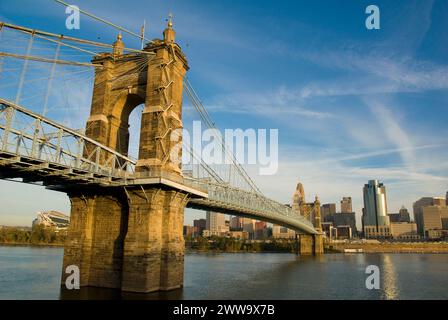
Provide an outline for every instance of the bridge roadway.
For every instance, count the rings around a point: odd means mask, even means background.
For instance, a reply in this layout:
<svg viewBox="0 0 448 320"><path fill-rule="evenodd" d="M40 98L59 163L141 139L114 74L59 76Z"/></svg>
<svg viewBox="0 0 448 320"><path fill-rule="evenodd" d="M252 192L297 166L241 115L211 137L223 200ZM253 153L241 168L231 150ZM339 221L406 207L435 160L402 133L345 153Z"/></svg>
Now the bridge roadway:
<svg viewBox="0 0 448 320"><path fill-rule="evenodd" d="M311 222L295 212L289 207L268 198L257 192L243 190L225 183L220 183L204 178L198 179L186 175L182 176L151 170L147 172L135 172L136 161L115 151L89 138L79 131L68 128L11 102L0 98L0 179L22 179L22 182L42 185L49 189L63 191L71 188L88 187L121 187L127 188L149 185L171 186L190 193L191 197L186 207L258 219L287 227L306 234L318 234Z"/></svg>

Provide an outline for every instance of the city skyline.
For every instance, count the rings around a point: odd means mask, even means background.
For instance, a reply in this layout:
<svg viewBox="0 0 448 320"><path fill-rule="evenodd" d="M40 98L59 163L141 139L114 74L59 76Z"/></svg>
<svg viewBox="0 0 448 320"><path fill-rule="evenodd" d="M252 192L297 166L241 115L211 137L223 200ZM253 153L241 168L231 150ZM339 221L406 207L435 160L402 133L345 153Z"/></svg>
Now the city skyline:
<svg viewBox="0 0 448 320"><path fill-rule="evenodd" d="M173 11L178 40L186 52L191 66L189 77L201 90L201 97L220 128L260 126L280 128L279 143L280 162L278 175L270 177L257 176L258 168L249 167L248 171L265 194L283 203L290 203L293 190L299 180L304 184L307 202L318 195L323 203L338 203L343 196L351 196L356 217L360 221L362 202L362 186L367 180L378 179L387 184L389 212L397 212L402 205L411 210L413 202L424 196L441 196L446 192L447 152L445 137L448 129L442 125L446 122L446 80L448 47L438 31L446 22L436 13L446 8L446 4L440 1L391 3L377 1L384 18L381 30L373 33L364 28L364 2L341 5L337 3L278 6L277 15L266 15L272 4L261 3L256 10L261 16L253 17L254 6L250 3L237 5L232 12L223 9L225 4L216 3L197 13L199 2L185 4L176 1L169 5L156 2L145 12L145 2L140 2L141 10L134 12L117 4L104 6L104 2L72 1L82 7L105 16L134 30L138 30L143 19L149 21L148 38L159 37L168 12ZM31 0L18 3L1 4L0 20L85 38L100 37L103 42L112 43L116 36L115 30L103 28L94 32L96 24L84 17L80 31L67 31L64 26L65 14L63 8L49 2L39 4L39 11ZM56 210L69 213L69 201L65 195L38 187L0 181L3 192L0 199L9 212L1 212L0 224L15 225L30 221L37 211ZM205 216L205 212L186 211L185 222ZM138 40L124 37L124 44L139 47ZM79 115L79 127L83 127L87 117L83 110ZM234 51L239 51L240 61L231 58ZM338 24L339 19L347 23Z"/></svg>

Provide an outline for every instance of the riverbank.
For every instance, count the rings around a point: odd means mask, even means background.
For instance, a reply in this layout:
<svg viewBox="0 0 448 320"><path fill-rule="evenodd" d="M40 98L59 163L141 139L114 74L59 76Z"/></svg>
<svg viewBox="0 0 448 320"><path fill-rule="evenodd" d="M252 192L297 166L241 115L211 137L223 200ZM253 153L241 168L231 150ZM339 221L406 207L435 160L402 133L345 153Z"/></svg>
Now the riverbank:
<svg viewBox="0 0 448 320"><path fill-rule="evenodd" d="M326 252L330 253L332 252L339 253L344 252L344 249L361 249L365 253L435 253L448 254L448 243L444 242L440 243L422 242L409 243L393 242L382 242L380 243L330 243L326 245Z"/></svg>
<svg viewBox="0 0 448 320"><path fill-rule="evenodd" d="M383 242L381 243L331 243L325 245L325 253L344 253L344 249L362 249L362 253L433 253L448 254L448 243L432 243L428 242L406 243L393 243ZM204 249L196 249L189 247L185 247L185 253L210 253L214 254L225 253L292 253L294 252L291 247L269 248L258 248L258 250L248 247L237 250L212 248ZM64 248L64 243L40 243L18 242L0 242L0 246L33 247L45 247Z"/></svg>

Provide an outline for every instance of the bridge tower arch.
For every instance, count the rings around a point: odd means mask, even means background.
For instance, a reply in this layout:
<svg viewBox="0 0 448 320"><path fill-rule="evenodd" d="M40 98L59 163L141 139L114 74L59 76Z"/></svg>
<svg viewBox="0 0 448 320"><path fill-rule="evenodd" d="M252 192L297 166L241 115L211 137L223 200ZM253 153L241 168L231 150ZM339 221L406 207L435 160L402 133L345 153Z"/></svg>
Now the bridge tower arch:
<svg viewBox="0 0 448 320"><path fill-rule="evenodd" d="M102 188L78 188L67 191L71 204L71 220L64 252L62 286L67 276L64 269L69 265L78 265L81 273L81 286L91 286L117 288L125 291L146 292L178 288L183 285L184 252L183 223L184 209L191 194L179 186L160 183L158 184L142 184L137 186ZM170 19L162 40L153 40L144 49L147 53L134 53L124 54L124 46L120 34L113 46L113 52L100 54L94 57L93 63L103 65L96 70L90 116L86 125L86 135L91 138L123 154L128 154L129 134L129 115L136 106L144 104L141 122L138 157L135 176L142 179L158 177L161 181L164 176L169 175L171 179L182 181L181 164L181 149L174 160L170 153L173 145L182 140L171 141L171 132L182 128L182 101L183 79L188 68L187 60L181 49L175 42L175 32Z"/></svg>

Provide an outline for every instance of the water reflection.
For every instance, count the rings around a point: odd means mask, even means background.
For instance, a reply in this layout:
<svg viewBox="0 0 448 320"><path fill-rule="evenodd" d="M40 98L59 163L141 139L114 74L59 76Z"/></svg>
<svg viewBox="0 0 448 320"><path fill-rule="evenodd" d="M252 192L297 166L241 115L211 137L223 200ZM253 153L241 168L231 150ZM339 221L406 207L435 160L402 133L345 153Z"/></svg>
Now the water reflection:
<svg viewBox="0 0 448 320"><path fill-rule="evenodd" d="M59 299L62 300L172 300L180 300L184 299L183 293L183 289L178 289L166 292L142 293L122 292L121 290L113 289L102 288L92 287L83 287L79 290L68 290L64 287L61 287Z"/></svg>
<svg viewBox="0 0 448 320"><path fill-rule="evenodd" d="M80 290L68 290L60 288L60 276L63 251L58 249L36 249L0 246L0 299L136 299L140 300L179 299L257 299L444 299L448 299L448 278L446 274L448 259L448 254L328 254L316 257L298 257L292 254L267 253L215 254L186 254L185 262L184 288L172 291L141 294L123 292L119 290L84 287ZM366 275L365 270L368 265L377 265L380 269L381 290L368 290L365 285Z"/></svg>
<svg viewBox="0 0 448 320"><path fill-rule="evenodd" d="M399 290L397 284L397 274L390 254L384 254L381 256L382 264L382 268L380 267L381 272L380 273L380 279L383 290L382 299L391 300L399 298Z"/></svg>

